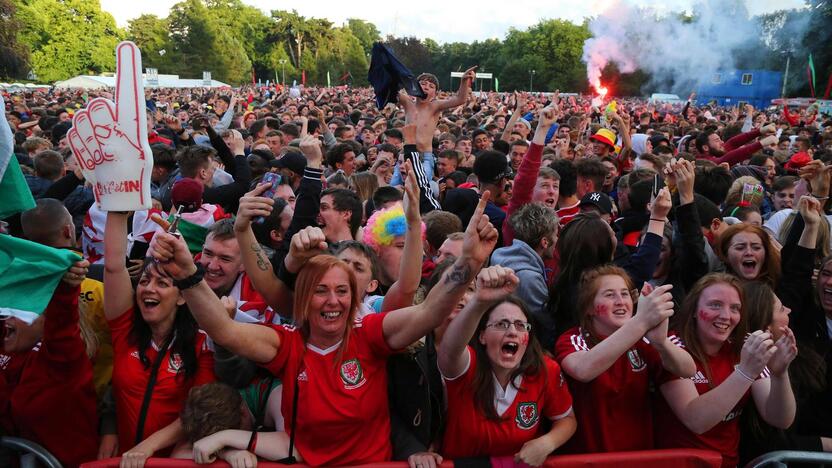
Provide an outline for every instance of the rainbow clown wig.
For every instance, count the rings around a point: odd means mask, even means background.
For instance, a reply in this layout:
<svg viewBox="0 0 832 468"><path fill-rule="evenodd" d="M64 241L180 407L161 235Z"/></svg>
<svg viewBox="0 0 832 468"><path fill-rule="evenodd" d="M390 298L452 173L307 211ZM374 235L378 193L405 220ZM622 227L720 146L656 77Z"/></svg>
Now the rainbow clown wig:
<svg viewBox="0 0 832 468"><path fill-rule="evenodd" d="M390 208L376 211L372 215L367 222L363 232L363 242L370 247L379 255L381 247L392 245L397 237L404 236L407 231L407 223L401 203ZM421 236L424 241L425 235L425 225L421 222Z"/></svg>

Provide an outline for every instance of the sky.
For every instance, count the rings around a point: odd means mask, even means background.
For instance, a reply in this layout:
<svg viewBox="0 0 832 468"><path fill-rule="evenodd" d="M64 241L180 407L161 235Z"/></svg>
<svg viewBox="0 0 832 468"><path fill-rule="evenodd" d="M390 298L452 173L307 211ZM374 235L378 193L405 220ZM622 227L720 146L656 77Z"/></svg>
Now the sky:
<svg viewBox="0 0 832 468"><path fill-rule="evenodd" d="M359 0L320 0L295 4L270 0L243 0L244 3L258 7L267 14L272 9L295 9L303 16L325 18L337 25L344 24L347 18L360 18L375 24L383 35L429 37L440 43L451 42L470 42L492 38L503 39L510 27L523 30L543 19L555 18L568 20L579 23L586 17L596 15L615 4L613 0L512 0L508 2L487 1L423 0L414 3L397 1ZM122 0L99 0L103 9L113 15L119 26L126 26L129 19L148 13L163 17L167 16L169 8L177 1L165 0L128 1ZM803 5L802 0L745 0L749 12L754 15ZM656 5L676 11L690 9L694 2L690 0L625 0L636 5Z"/></svg>

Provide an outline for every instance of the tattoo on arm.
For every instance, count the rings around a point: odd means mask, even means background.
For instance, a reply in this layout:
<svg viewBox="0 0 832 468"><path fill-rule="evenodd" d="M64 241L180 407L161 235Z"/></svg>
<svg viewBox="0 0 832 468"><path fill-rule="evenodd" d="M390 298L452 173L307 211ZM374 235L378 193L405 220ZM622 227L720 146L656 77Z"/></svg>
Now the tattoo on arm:
<svg viewBox="0 0 832 468"><path fill-rule="evenodd" d="M269 262L264 258L265 256L261 247L258 242L254 242L251 246L252 251L254 252L257 260L257 264L258 268L262 271L268 271L270 266Z"/></svg>
<svg viewBox="0 0 832 468"><path fill-rule="evenodd" d="M464 264L460 265L455 263L452 267L448 275L446 276L445 281L447 283L451 283L457 285L468 285L471 280L471 270L469 266Z"/></svg>

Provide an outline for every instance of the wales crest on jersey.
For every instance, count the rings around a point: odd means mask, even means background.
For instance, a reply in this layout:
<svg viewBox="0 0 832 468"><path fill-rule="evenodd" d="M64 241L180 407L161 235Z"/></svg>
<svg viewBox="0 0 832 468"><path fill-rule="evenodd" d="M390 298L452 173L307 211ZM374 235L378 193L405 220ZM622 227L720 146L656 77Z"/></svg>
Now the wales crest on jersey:
<svg viewBox="0 0 832 468"><path fill-rule="evenodd" d="M639 354L637 350L634 349L627 352L627 356L630 363L633 371L638 372L642 370L646 367L646 364Z"/></svg>
<svg viewBox="0 0 832 468"><path fill-rule="evenodd" d="M529 429L535 426L539 418L538 406L536 402L525 402L517 404L517 412L515 420L519 428L525 430Z"/></svg>
<svg viewBox="0 0 832 468"><path fill-rule="evenodd" d="M363 370L358 359L351 359L342 363L340 370L340 375L346 389L348 390L357 388L363 385L366 381L363 374Z"/></svg>

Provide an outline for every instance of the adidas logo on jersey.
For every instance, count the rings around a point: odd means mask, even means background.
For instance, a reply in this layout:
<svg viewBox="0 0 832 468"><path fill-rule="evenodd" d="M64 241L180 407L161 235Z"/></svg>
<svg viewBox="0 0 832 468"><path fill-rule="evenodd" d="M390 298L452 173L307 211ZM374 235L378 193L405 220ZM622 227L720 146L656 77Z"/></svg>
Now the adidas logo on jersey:
<svg viewBox="0 0 832 468"><path fill-rule="evenodd" d="M308 381L308 377L306 372L304 369L298 376L297 380L300 381Z"/></svg>
<svg viewBox="0 0 832 468"><path fill-rule="evenodd" d="M705 384L709 383L709 381L705 375L700 371L697 370L695 374L691 379L692 380L694 384Z"/></svg>

